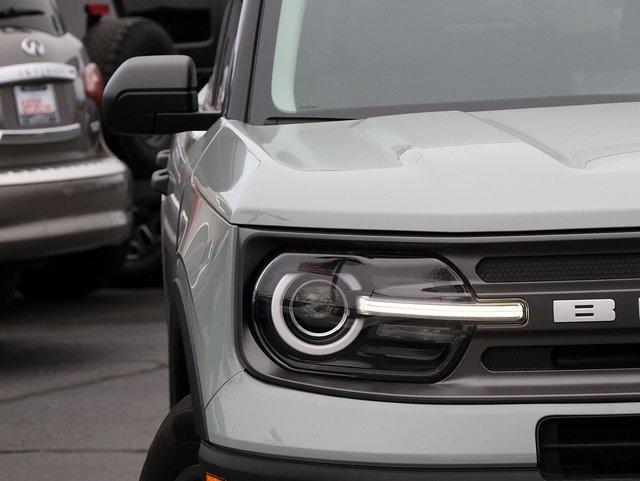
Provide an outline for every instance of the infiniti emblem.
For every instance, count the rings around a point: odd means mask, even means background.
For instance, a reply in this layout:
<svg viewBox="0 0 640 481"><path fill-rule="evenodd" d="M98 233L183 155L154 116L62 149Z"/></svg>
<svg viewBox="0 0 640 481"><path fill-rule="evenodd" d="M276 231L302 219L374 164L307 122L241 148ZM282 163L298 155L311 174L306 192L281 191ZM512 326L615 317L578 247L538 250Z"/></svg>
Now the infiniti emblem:
<svg viewBox="0 0 640 481"><path fill-rule="evenodd" d="M21 47L25 53L31 56L43 56L45 53L45 47L43 43L38 40L31 38L25 38L21 43Z"/></svg>

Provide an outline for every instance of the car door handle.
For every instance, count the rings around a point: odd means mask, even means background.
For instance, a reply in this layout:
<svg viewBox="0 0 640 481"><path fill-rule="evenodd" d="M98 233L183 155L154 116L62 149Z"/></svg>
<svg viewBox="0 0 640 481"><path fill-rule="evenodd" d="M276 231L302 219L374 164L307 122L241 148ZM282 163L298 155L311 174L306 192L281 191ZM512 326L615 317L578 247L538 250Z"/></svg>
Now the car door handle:
<svg viewBox="0 0 640 481"><path fill-rule="evenodd" d="M156 160L155 161L156 165L162 169L167 168L169 160L171 156L171 151L170 149L166 149L158 152L156 156Z"/></svg>
<svg viewBox="0 0 640 481"><path fill-rule="evenodd" d="M166 196L170 194L171 182L171 177L168 168L165 168L154 172L151 177L151 187L158 192Z"/></svg>

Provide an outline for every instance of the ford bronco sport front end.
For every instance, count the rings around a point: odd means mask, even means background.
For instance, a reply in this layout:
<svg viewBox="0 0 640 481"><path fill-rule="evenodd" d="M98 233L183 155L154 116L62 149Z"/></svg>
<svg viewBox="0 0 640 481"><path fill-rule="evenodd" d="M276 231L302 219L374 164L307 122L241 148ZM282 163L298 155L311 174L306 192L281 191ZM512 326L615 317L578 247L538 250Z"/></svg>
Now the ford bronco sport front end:
<svg viewBox="0 0 640 481"><path fill-rule="evenodd" d="M193 63L182 56L135 59L124 65L107 86L105 115L112 128L131 133L179 132L167 167L154 175L154 185L164 193L164 247L171 350L172 411L157 435L142 473L142 480L206 479L210 480L508 480L637 478L640 435L640 276L638 186L640 179L640 36L634 20L640 18L640 3L629 1L406 0L238 0L229 2L214 75L206 88L198 94Z"/></svg>

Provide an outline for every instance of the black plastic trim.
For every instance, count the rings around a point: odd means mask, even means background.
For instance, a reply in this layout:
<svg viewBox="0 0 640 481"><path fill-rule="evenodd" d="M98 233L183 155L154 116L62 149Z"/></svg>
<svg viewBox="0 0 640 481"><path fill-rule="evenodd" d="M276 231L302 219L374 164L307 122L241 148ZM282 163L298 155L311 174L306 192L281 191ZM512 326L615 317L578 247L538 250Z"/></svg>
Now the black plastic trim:
<svg viewBox="0 0 640 481"><path fill-rule="evenodd" d="M546 256L487 258L482 259L477 266L476 271L480 278L487 283L544 282L559 281L604 280L627 279L640 279L640 254L636 253L628 254L580 255Z"/></svg>
<svg viewBox="0 0 640 481"><path fill-rule="evenodd" d="M237 56L234 61L228 102L225 114L229 120L247 121L250 102L255 56L257 45L257 35L262 7L262 0L243 0L240 21L236 43Z"/></svg>
<svg viewBox="0 0 640 481"><path fill-rule="evenodd" d="M544 479L536 468L463 468L454 466L445 468L403 467L376 465L358 465L323 463L315 461L275 458L227 450L202 442L200 449L200 463L203 477L207 473L221 477L227 481L433 481L540 481Z"/></svg>
<svg viewBox="0 0 640 481"><path fill-rule="evenodd" d="M205 406L202 397L202 391L199 379L195 352L188 325L188 316L194 317L194 310L190 295L183 293L180 280L176 278L168 290L169 300L169 329L171 333L172 325L177 324L181 338L191 396L196 427L196 432L200 438L206 438L207 434L205 411ZM171 387L171 399L172 405L181 400L174 391L176 387L172 378ZM176 275L186 275L184 266L181 260L177 260ZM180 349L170 344L170 350L174 349L180 353ZM170 343L175 340L171 338Z"/></svg>
<svg viewBox="0 0 640 481"><path fill-rule="evenodd" d="M640 473L623 472L613 473L600 473L574 472L570 469L564 470L569 466L564 466L558 453L567 448L578 452L591 450L596 453L606 449L627 448L640 449L640 443L627 442L603 441L597 438L603 434L596 429L590 437L589 431L582 431L581 435L589 438L587 442L567 444L556 438L559 425L564 421L582 421L586 423L591 421L624 421L625 423L638 422L639 414L584 415L546 416L539 421L536 428L536 445L538 462L543 478L549 481L572 480L599 480L604 481L617 479L622 480L640 479ZM544 433L549 428L549 424L556 424L550 428L556 430L555 434ZM555 438L553 442L549 443L549 438ZM580 472L586 466L581 466Z"/></svg>
<svg viewBox="0 0 640 481"><path fill-rule="evenodd" d="M508 346L492 347L486 350L482 355L483 365L491 372L547 371L596 370L631 369L640 369L640 344L634 344L622 343L616 344L594 343L585 345L523 346L512 347Z"/></svg>

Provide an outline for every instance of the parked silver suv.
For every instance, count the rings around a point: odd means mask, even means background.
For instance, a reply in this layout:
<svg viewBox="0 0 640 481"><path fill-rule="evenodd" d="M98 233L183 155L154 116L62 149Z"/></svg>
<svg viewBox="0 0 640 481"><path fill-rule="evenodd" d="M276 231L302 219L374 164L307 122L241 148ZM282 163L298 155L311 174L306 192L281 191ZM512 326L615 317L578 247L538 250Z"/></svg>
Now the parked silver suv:
<svg viewBox="0 0 640 481"><path fill-rule="evenodd" d="M122 245L129 236L131 221L131 184L128 170L124 164L106 152L101 146L99 104L104 90L98 68L89 62L82 43L67 32L54 4L51 0L0 0L0 190L0 303L10 300L22 274L21 289L24 294L34 297L50 297L80 295L100 286L111 272L117 271L124 254Z"/></svg>
<svg viewBox="0 0 640 481"><path fill-rule="evenodd" d="M144 134L179 132L167 168L154 174L153 185L164 193L164 251L170 339L172 408L149 452L141 480L303 481L640 479L640 431L640 194L640 2L621 0L232 0L228 6L215 72L208 86L198 95L194 65L186 56L128 60L113 77L106 90L105 119L115 131Z"/></svg>

